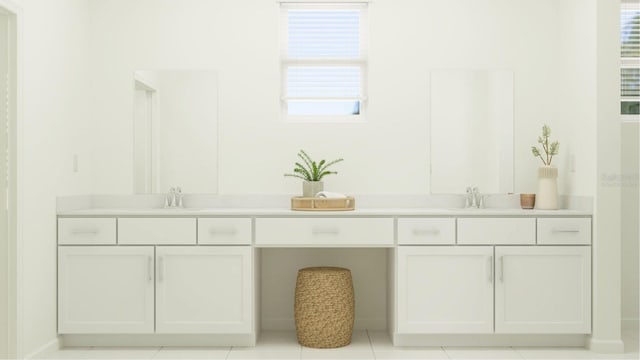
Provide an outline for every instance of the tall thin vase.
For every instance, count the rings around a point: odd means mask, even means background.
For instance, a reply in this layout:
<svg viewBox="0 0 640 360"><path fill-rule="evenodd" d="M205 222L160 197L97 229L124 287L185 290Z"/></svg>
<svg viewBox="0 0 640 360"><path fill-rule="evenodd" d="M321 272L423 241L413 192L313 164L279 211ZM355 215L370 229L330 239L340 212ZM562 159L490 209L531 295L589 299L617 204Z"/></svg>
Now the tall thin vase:
<svg viewBox="0 0 640 360"><path fill-rule="evenodd" d="M557 181L558 171L555 166L547 165L540 167L538 171L538 189L535 200L535 209L553 210L558 209L558 200Z"/></svg>

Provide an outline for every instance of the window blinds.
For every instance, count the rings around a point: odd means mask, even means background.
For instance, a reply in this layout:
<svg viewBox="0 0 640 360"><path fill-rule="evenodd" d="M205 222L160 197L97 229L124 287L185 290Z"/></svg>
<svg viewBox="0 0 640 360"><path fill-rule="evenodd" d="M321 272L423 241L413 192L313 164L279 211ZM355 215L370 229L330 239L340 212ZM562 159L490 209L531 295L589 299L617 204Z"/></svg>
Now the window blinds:
<svg viewBox="0 0 640 360"><path fill-rule="evenodd" d="M620 20L621 65L620 78L621 113L626 120L631 115L630 119L638 120L638 114L640 114L640 7L636 4L623 2L621 7Z"/></svg>
<svg viewBox="0 0 640 360"><path fill-rule="evenodd" d="M355 5L334 4L321 6L308 4L288 5L283 8L286 32L283 63L284 89L284 101L289 115L313 116L344 116L359 115L361 110L361 102L364 98L364 69L365 61L363 43L363 6Z"/></svg>

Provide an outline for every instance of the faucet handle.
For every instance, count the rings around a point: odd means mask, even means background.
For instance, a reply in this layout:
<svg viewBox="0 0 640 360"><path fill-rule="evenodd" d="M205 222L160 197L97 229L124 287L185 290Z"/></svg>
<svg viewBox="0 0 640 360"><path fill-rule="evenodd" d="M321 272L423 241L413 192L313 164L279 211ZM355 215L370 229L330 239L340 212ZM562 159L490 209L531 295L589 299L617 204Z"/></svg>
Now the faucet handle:
<svg viewBox="0 0 640 360"><path fill-rule="evenodd" d="M183 206L183 198L182 191L180 187L178 187L176 188L177 198L177 202L176 206L180 208L184 207Z"/></svg>

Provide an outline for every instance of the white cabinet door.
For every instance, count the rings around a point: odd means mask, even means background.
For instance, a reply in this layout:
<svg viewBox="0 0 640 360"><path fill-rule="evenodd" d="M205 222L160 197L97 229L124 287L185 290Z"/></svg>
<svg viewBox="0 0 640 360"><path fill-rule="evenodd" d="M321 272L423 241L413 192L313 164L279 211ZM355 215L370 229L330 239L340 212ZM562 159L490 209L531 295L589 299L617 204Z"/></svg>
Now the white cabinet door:
<svg viewBox="0 0 640 360"><path fill-rule="evenodd" d="M489 246L469 246L463 247L441 246L400 246L397 250L397 327L399 333L493 333L493 248Z"/></svg>
<svg viewBox="0 0 640 360"><path fill-rule="evenodd" d="M496 297L495 301L496 323L496 333L589 333L591 326L591 276L591 248L587 246L539 246L535 247L519 246L496 247Z"/></svg>
<svg viewBox="0 0 640 360"><path fill-rule="evenodd" d="M85 333L154 333L154 276L153 261L154 251L153 247L75 246L58 247L59 264L58 275L58 312L59 334Z"/></svg>
<svg viewBox="0 0 640 360"><path fill-rule="evenodd" d="M252 331L252 248L248 246L161 246L156 248L157 275L156 292L156 333L246 333Z"/></svg>

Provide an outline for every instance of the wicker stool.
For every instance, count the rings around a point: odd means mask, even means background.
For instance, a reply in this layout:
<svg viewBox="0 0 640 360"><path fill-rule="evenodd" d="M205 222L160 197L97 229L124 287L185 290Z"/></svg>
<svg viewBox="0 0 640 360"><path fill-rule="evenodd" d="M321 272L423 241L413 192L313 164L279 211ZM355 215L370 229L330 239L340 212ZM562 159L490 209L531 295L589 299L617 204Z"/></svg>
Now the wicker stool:
<svg viewBox="0 0 640 360"><path fill-rule="evenodd" d="M351 273L349 269L333 267L311 267L298 270L295 294L295 308L294 312L298 342L303 346L315 348L334 348L350 345L354 321L354 292L352 282Z"/></svg>

